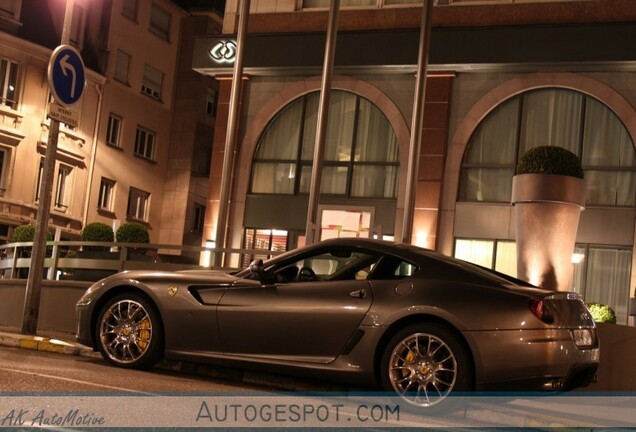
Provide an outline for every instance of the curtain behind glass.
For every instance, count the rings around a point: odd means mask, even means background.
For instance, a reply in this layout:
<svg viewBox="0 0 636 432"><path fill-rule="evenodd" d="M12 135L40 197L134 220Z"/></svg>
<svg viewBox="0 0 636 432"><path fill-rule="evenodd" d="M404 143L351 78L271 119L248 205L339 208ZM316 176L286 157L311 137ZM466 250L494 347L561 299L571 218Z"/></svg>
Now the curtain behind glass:
<svg viewBox="0 0 636 432"><path fill-rule="evenodd" d="M383 113L366 99L360 98L356 135L356 141L354 161L370 161L393 162L398 160L397 140L391 126Z"/></svg>
<svg viewBox="0 0 636 432"><path fill-rule="evenodd" d="M352 93L341 91L331 91L327 134L324 146L324 161L350 161L356 108L356 96ZM312 160L313 156L316 134L319 93L315 92L307 96L302 152L302 160Z"/></svg>
<svg viewBox="0 0 636 432"><path fill-rule="evenodd" d="M493 262L494 241L488 240L479 240L457 239L455 245L455 250L454 257L488 268L492 268Z"/></svg>
<svg viewBox="0 0 636 432"><path fill-rule="evenodd" d="M353 141L353 135L356 111L356 96L348 92L338 91L332 93L330 97L330 103L327 134L325 145L324 161L350 161Z"/></svg>
<svg viewBox="0 0 636 432"><path fill-rule="evenodd" d="M590 247L589 251L585 292L585 302L596 302L610 306L615 310L617 317L617 323L623 324L627 322L630 281L631 251L626 249L594 248Z"/></svg>
<svg viewBox="0 0 636 432"><path fill-rule="evenodd" d="M511 178L514 172L519 103L519 99L515 98L504 103L491 112L478 127L473 134L467 147L460 178L459 199L463 201L498 202L509 202L511 194Z"/></svg>
<svg viewBox="0 0 636 432"><path fill-rule="evenodd" d="M636 171L619 170L623 168L636 169L636 153L631 139L624 125L610 109L595 99L587 97L582 163L586 173L586 180L588 188L588 203L592 205L631 206L636 205ZM597 167L606 169L593 169Z"/></svg>
<svg viewBox="0 0 636 432"><path fill-rule="evenodd" d="M491 112L487 117L478 127L471 138L463 162L466 164L480 164L515 165L516 138L518 119L519 99L517 98L504 103Z"/></svg>
<svg viewBox="0 0 636 432"><path fill-rule="evenodd" d="M495 270L513 277L517 277L517 262L516 243L513 241L497 241L496 246L496 253Z"/></svg>
<svg viewBox="0 0 636 432"><path fill-rule="evenodd" d="M256 159L295 160L297 155L300 133L302 109L302 97L288 105L270 121L266 129L260 139L256 154Z"/></svg>
<svg viewBox="0 0 636 432"><path fill-rule="evenodd" d="M523 95L522 119L520 132L519 157L532 148L545 145L559 146L565 148L578 155L579 153L581 112L583 97L582 93L560 89L546 89L529 92Z"/></svg>

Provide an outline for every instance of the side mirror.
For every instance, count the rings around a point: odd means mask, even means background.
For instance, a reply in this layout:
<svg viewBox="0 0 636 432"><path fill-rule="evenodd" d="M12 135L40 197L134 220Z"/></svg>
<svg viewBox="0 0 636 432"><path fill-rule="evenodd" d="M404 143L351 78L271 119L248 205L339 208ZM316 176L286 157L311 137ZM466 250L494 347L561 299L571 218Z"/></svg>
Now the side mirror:
<svg viewBox="0 0 636 432"><path fill-rule="evenodd" d="M255 259L250 263L249 267L250 273L254 278L258 280L262 283L264 283L264 269L263 260L261 259Z"/></svg>

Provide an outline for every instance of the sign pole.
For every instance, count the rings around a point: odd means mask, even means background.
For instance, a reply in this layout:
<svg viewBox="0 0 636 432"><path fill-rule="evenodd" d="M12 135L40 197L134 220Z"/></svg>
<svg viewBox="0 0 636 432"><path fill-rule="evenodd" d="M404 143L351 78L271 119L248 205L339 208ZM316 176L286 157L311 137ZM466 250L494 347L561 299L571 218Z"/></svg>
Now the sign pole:
<svg viewBox="0 0 636 432"><path fill-rule="evenodd" d="M52 189L60 124L58 120L51 118L43 169L40 181L38 210L36 220L36 228L33 243L30 266L25 295L21 330L22 334L36 335L37 330L41 292L41 283L43 278L46 243L48 236L48 225L50 214ZM66 0L66 4L61 41L62 45L53 52L49 66L49 83L57 100L64 99L66 103L74 104L81 96L85 83L83 64L80 57L81 68L76 60L71 66L67 63L69 56L61 57L58 53L60 48L69 42L74 0ZM66 83L53 82L51 71L55 62L59 62L63 69L62 74L70 79L71 86ZM70 53L79 56L77 52L73 51ZM64 95L60 93L71 93L68 95ZM70 98L60 96L70 96Z"/></svg>
<svg viewBox="0 0 636 432"><path fill-rule="evenodd" d="M51 200L53 179L59 130L59 121L51 119L43 170L39 188L39 203L36 221L36 229L34 238L24 304L24 310L21 333L32 335L36 334L40 302L41 286L48 233L48 222L50 214Z"/></svg>

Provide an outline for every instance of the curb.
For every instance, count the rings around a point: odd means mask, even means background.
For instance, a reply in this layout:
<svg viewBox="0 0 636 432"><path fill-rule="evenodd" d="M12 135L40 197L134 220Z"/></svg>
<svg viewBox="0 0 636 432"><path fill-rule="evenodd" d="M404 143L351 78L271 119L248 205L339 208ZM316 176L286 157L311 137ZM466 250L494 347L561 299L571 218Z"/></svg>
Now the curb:
<svg viewBox="0 0 636 432"><path fill-rule="evenodd" d="M94 352L90 348L79 345L66 342L58 339L39 336L27 335L18 335L10 333L4 333L0 332L0 345L3 346L47 352L86 357L99 357L99 354Z"/></svg>

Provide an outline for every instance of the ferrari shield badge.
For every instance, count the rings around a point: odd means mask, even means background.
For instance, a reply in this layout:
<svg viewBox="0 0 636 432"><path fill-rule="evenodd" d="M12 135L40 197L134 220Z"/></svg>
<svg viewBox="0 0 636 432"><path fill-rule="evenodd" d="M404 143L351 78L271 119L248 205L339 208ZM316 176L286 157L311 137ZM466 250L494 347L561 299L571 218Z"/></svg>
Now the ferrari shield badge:
<svg viewBox="0 0 636 432"><path fill-rule="evenodd" d="M168 294L173 297L176 296L176 295L178 291L178 287L173 285L168 287Z"/></svg>

